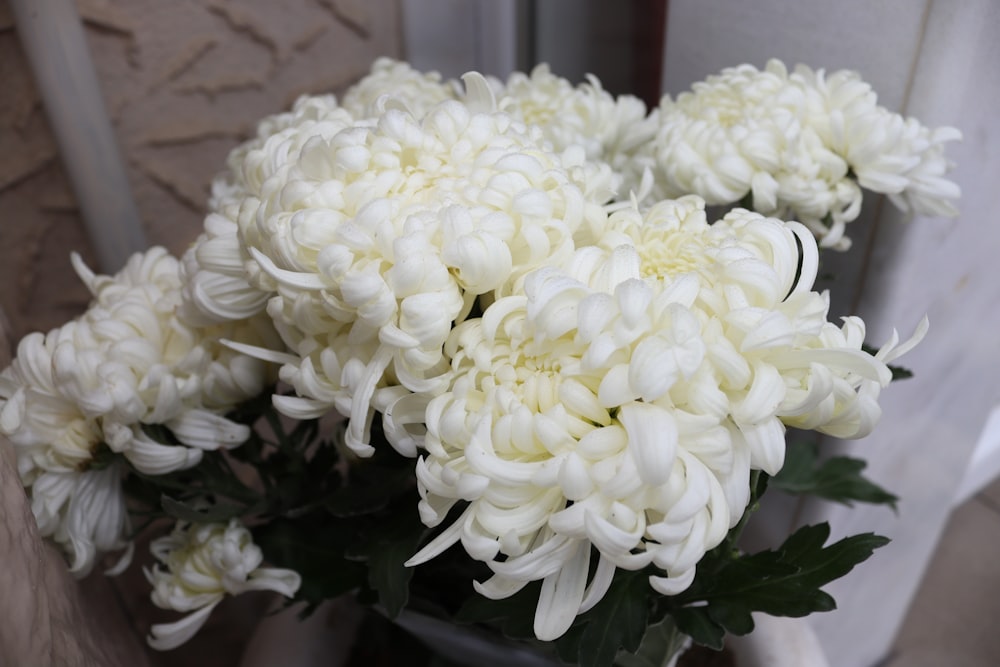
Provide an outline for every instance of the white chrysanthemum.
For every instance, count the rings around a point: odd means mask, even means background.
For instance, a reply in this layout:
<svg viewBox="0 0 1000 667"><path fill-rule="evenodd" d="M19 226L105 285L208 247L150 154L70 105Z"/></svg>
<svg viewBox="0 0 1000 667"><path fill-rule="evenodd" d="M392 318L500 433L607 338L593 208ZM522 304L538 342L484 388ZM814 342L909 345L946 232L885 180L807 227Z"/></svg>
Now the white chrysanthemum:
<svg viewBox="0 0 1000 667"><path fill-rule="evenodd" d="M441 101L457 99L459 91L458 83L454 81L442 82L440 74L436 72L421 73L415 70L407 63L382 56L375 61L369 73L346 91L340 104L357 119L379 116L387 105L400 104L416 117L420 118Z"/></svg>
<svg viewBox="0 0 1000 667"><path fill-rule="evenodd" d="M266 141L278 135L307 137L330 134L322 127L329 122L341 127L354 121L380 115L388 97L403 105L419 118L438 102L457 97L458 87L456 82L442 83L437 72L421 73L414 70L406 63L386 58L378 58L368 74L345 91L341 103L333 94L303 95L297 99L290 110L268 116L258 122L255 136L232 150L227 157L227 171L214 180L210 209L234 221L243 195L243 162L249 152L260 148ZM301 130L316 127L311 133Z"/></svg>
<svg viewBox="0 0 1000 667"><path fill-rule="evenodd" d="M952 201L960 197L960 188L944 177L953 165L944 156L945 143L961 139L961 132L952 127L927 128L914 118L906 118L877 105L877 95L856 71L840 70L827 76L823 70L814 71L800 64L789 78L799 83L810 97L809 124L816 129L825 144L845 159L860 185L871 191L886 194L897 207L906 212L938 216L955 216L958 212Z"/></svg>
<svg viewBox="0 0 1000 667"><path fill-rule="evenodd" d="M539 64L529 75L519 72L512 74L499 96L499 107L524 122L540 127L557 152L583 150L588 163L595 169L605 164L614 172L615 178L608 186L620 195L628 196L629 190L638 190L643 168L650 165L638 153L656 135L657 125L656 112L648 116L645 104L639 99L630 95L615 97L605 91L596 77L589 74L588 82L575 87L567 80L552 74L547 64Z"/></svg>
<svg viewBox="0 0 1000 667"><path fill-rule="evenodd" d="M296 100L290 110L268 116L258 122L255 136L232 150L227 157L228 172L216 179L210 201L211 210L226 213L226 204L235 203L237 209L242 196L240 186L244 177L242 173L244 159L250 151L260 147L265 142L276 136L295 136L294 128L300 128L304 126L317 126L321 128L327 124L342 125L350 121L354 117L339 105L335 95L303 95ZM238 189L228 197L226 185ZM323 129L317 129L316 134L322 133ZM235 218L235 212L230 217Z"/></svg>
<svg viewBox="0 0 1000 667"><path fill-rule="evenodd" d="M98 557L108 553L124 551L120 560L106 574L117 574L131 562L132 546L128 539L130 525L121 482L121 469L116 463L102 470L72 471L47 470L31 467L27 460L20 459L22 478L30 486L31 508L41 535L62 546L69 558L69 570L77 577L87 576Z"/></svg>
<svg viewBox="0 0 1000 667"><path fill-rule="evenodd" d="M373 123L363 122L330 136L314 136L307 127L301 140L269 142L248 154L244 165L254 165L255 177L245 179L249 194L241 209L239 238L254 259L248 278L258 288L276 293L268 308L293 355L269 355L285 362L281 377L295 387L299 397L276 397L277 408L293 417L317 416L333 406L351 415L347 444L360 453L371 453L367 442L373 402L381 410L390 410L410 392L432 392L441 387L441 376L448 368L441 348L455 321L465 318L476 295L509 292L532 269L570 254L573 249L572 232L604 214L599 204L583 196L588 187L573 180L579 175L546 148L539 132L502 113L472 111L492 104L488 87L478 75L470 80L474 96L467 104L447 100L419 119L397 108L386 111ZM414 454L405 434L389 432L394 446Z"/></svg>
<svg viewBox="0 0 1000 667"><path fill-rule="evenodd" d="M438 525L457 501L470 501L463 515L408 563L420 564L459 540L471 557L487 562L495 575L476 589L490 598L508 597L532 580L543 580L534 626L537 638L550 641L565 632L575 617L602 598L616 568L639 569L651 563L666 571L665 590L686 588L703 553L720 542L747 502L751 452L738 431L717 418L708 418L653 401L644 401L629 385L629 352L661 341L672 346L673 376L684 377L698 370L707 351L698 336L698 319L680 304L653 303L651 287L637 278L621 284L613 295L591 289L549 268L528 277L528 296L509 296L489 306L483 318L462 323L448 342L457 372L451 390L432 400L427 410L426 456L417 463L421 518L429 525ZM592 546L601 553L589 586ZM602 342L618 348L604 359Z"/></svg>
<svg viewBox="0 0 1000 667"><path fill-rule="evenodd" d="M227 170L214 180L204 234L184 257L185 279L185 302L182 310L187 320L199 325L243 319L261 312L272 293L252 285L244 271L244 265L250 259L238 238L236 222L241 204L250 191L257 192L262 178L259 172L264 166L258 161L245 159L251 152L260 157L279 158L284 154L298 154L306 141L316 137L327 138L367 118L381 115L385 106L402 105L419 118L438 102L457 97L455 83L442 83L437 73L420 74L405 63L381 57L373 64L371 72L346 91L341 105L333 95L305 95L297 99L291 110L266 117L258 123L256 136L233 149L227 159Z"/></svg>
<svg viewBox="0 0 1000 667"><path fill-rule="evenodd" d="M861 321L851 321L841 330L826 322L826 300L810 290L815 273L816 243L803 227L739 210L711 226L704 220L702 200L690 198L655 205L645 217L630 209L612 215L611 247L579 249L567 269L580 280L548 266L528 276L525 295L499 299L478 319L458 325L446 344L455 372L450 390L431 400L426 412L425 457L417 463L421 517L429 525L438 525L457 501L469 502L462 516L409 561L420 564L459 541L472 557L486 562L496 575L476 588L487 597L506 598L534 579L543 581L535 618L535 633L540 639L553 640L604 594L616 568L636 570L651 564L665 572L649 581L662 594L676 594L692 583L697 563L741 517L748 499L751 468L775 474L784 462L784 423L850 436L862 435L877 419L877 392L890 378L885 363L860 350ZM904 350L893 343L880 353L885 359ZM600 554L592 569L591 547Z"/></svg>
<svg viewBox="0 0 1000 667"><path fill-rule="evenodd" d="M878 392L891 378L885 363L900 356L923 337L924 323L911 341L900 347L895 336L874 358L861 349L865 334L864 323L857 317L846 318L840 328L827 320L829 307L827 294L811 291L819 261L815 241L799 223L787 223L738 208L710 226L705 218L704 201L694 195L659 203L641 215L632 208L611 215L601 246L579 250L568 270L577 278L607 290L625 276L639 274L643 279L668 284L671 291L687 290L693 308L707 318L705 330L720 331L731 349L716 349L718 369L727 379L719 385L734 407L730 415L743 430L748 424L763 424L759 411L738 406L754 397L756 388L734 381L738 376L749 380L763 374L781 378L786 388L772 416L786 424L848 438L864 437L874 426L880 413L877 403ZM780 468L783 455L783 438L772 438L772 445L754 463L773 475ZM767 428L772 434L779 429L773 419ZM737 354L750 363L737 362Z"/></svg>
<svg viewBox="0 0 1000 667"><path fill-rule="evenodd" d="M261 160L246 160L249 154L279 157L287 153L298 154L305 142L314 137L330 137L355 123L351 114L339 106L334 95L300 97L289 112L269 116L258 124L257 136L233 149L227 159L228 169L214 180L203 233L182 258L184 292L180 315L190 324L202 326L246 319L263 312L266 302L274 294L253 284L245 267L256 268L239 236L237 221L240 209L249 191L257 191L263 178Z"/></svg>
<svg viewBox="0 0 1000 667"><path fill-rule="evenodd" d="M180 319L193 326L208 326L252 318L264 312L268 300L273 294L250 284L244 268L249 258L238 237L238 227L235 221L238 209L237 203L231 217L218 213L208 213L204 223L204 231L181 258L182 300L177 312ZM240 197L246 193L239 187ZM235 191L226 195L236 197Z"/></svg>
<svg viewBox="0 0 1000 667"><path fill-rule="evenodd" d="M158 246L129 260L125 268L115 277L95 276L75 257L75 265L96 299L81 319L95 335L94 339L78 345L77 360L84 354L93 355L93 367L78 363L71 376L63 379L62 392L82 406L101 405L112 388L94 380L108 375L110 368L122 371L114 386L126 408L114 404L112 410L87 408L88 413L101 420L105 441L114 451L122 451L141 471L157 474L196 463L201 451L239 445L249 434L248 427L225 420L222 414L262 391L272 374L265 362L235 352L221 343L222 339L241 341L246 344L275 346L278 337L266 317L206 327L189 326L176 316L182 293L179 262ZM187 459L181 464L182 447L156 449L165 458L170 450L178 459L173 463L147 461L136 447L151 447L138 424L166 424L182 444L194 449L182 453ZM78 393L69 393L76 384L82 387Z"/></svg>
<svg viewBox="0 0 1000 667"><path fill-rule="evenodd" d="M263 559L260 549L253 543L251 534L236 518L227 523L197 524L178 523L171 534L154 540L149 548L165 569L157 565L145 573L153 588L151 599L160 608L189 613L186 617L174 623L153 625L147 641L156 650L172 650L187 641L202 627L213 609L227 595L238 595L246 591L261 590L273 591L288 597L294 596L301 583L301 577L293 570L261 567Z"/></svg>
<svg viewBox="0 0 1000 667"><path fill-rule="evenodd" d="M780 61L771 60L763 71L748 65L725 69L672 100L666 96L660 104L660 131L651 149L657 157L659 187L666 196L698 194L711 204L731 204L749 196L757 212L799 219L820 239L820 246L846 249L851 241L844 235L845 225L857 217L861 204L861 187L889 195L896 204L925 213L954 213L948 199L958 196L958 187L942 177L950 165L943 159L943 143L961 136L952 128L929 129L877 106L874 92L854 73L840 70L829 77L800 65L791 76Z"/></svg>
<svg viewBox="0 0 1000 667"><path fill-rule="evenodd" d="M14 444L22 481L29 490L42 534L60 543L69 552L74 572L83 575L91 568L96 554L125 543L126 523L116 465L100 473L89 471L94 454L101 443L124 455L139 471L154 475L194 466L205 451L238 445L249 435L248 427L228 421L222 414L262 391L270 375L266 364L221 346L220 337L234 338L255 345L273 344L276 334L266 319L207 328L188 327L173 315L181 290L177 261L160 247L131 257L123 270L113 277L94 275L76 256L73 263L95 298L84 316L46 334L32 333L20 342L14 363L0 374L0 429ZM182 444L173 445L156 442L143 431L142 424L166 424ZM84 492L101 501L83 501Z"/></svg>

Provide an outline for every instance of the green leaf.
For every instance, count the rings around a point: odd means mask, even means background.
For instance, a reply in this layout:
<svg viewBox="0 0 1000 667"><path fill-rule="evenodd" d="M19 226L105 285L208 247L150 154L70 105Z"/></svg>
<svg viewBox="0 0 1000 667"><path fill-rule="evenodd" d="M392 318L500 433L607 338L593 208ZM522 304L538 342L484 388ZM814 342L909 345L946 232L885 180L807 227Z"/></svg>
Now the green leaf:
<svg viewBox="0 0 1000 667"><path fill-rule="evenodd" d="M268 564L293 569L302 576L302 584L294 599L315 605L361 587L366 581L367 572L362 564L345 559L344 552L352 538L352 526L345 522L335 525L319 522L321 516L313 515L306 519L295 521L277 519L253 528L254 542L260 547Z"/></svg>
<svg viewBox="0 0 1000 667"><path fill-rule="evenodd" d="M489 599L477 594L468 598L454 616L455 621L462 623L487 623L497 621L501 622L501 628L505 636L516 639L527 639L534 638L533 619L542 582L536 581L530 583L514 595L498 600Z"/></svg>
<svg viewBox="0 0 1000 667"><path fill-rule="evenodd" d="M907 379L913 377L913 372L905 367L890 365L888 365L892 375L892 381Z"/></svg>
<svg viewBox="0 0 1000 667"><path fill-rule="evenodd" d="M227 521L232 518L240 516L246 510L244 506L226 503L219 503L202 509L174 499L164 494L160 498L161 507L168 515L182 521L197 523L211 523Z"/></svg>
<svg viewBox="0 0 1000 667"><path fill-rule="evenodd" d="M413 575L413 568L403 565L416 551L426 529L420 521L415 503L401 503L376 521L369 529L375 531L359 544L352 547L345 552L345 557L366 562L368 570L368 585L378 593L379 602L390 619L395 618L406 604L409 598L409 585Z"/></svg>
<svg viewBox="0 0 1000 667"><path fill-rule="evenodd" d="M708 608L708 614L712 621L732 634L743 636L748 634L754 630L754 622L752 618L749 614L745 614L739 609L724 605L715 605Z"/></svg>
<svg viewBox="0 0 1000 667"><path fill-rule="evenodd" d="M694 642L700 645L708 647L714 650L723 650L726 629L712 619L704 607L677 609L672 615L679 629L685 634L691 637Z"/></svg>
<svg viewBox="0 0 1000 667"><path fill-rule="evenodd" d="M376 549L370 554L368 563L369 575L369 585L378 592L380 603L390 619L395 618L406 605L409 595L409 583L413 575L413 569L403 564L415 553L423 530L417 530L397 541L378 542Z"/></svg>
<svg viewBox="0 0 1000 667"><path fill-rule="evenodd" d="M855 502L890 505L895 510L898 498L862 475L867 465L865 461L849 457L839 456L820 461L818 454L818 442L804 442L788 444L785 463L779 474L771 479L772 486L788 493L800 495L813 495L850 506Z"/></svg>
<svg viewBox="0 0 1000 667"><path fill-rule="evenodd" d="M579 667L607 667L613 664L621 648L632 654L638 649L646 631L648 619L648 596L649 592L648 575L642 572L633 572L618 570L609 590L597 605L585 614L583 619L586 623L581 636L579 646Z"/></svg>
<svg viewBox="0 0 1000 667"><path fill-rule="evenodd" d="M869 558L875 550L888 543L889 539L869 533L848 537L828 546L823 546L831 533L827 523L803 527L787 539L778 549L734 558L717 568L712 577L698 577L687 591L671 599L672 613L680 629L699 643L714 648L720 648L724 633L744 634L754 628L750 612L758 611L777 616L801 617L814 612L833 610L836 606L832 597L820 589L828 583L847 574L853 567Z"/></svg>
<svg viewBox="0 0 1000 667"><path fill-rule="evenodd" d="M620 650L615 663L616 667L666 667L674 656L685 644L686 636L677 629L676 623L672 618L668 617L661 621L648 626L638 649L633 655Z"/></svg>

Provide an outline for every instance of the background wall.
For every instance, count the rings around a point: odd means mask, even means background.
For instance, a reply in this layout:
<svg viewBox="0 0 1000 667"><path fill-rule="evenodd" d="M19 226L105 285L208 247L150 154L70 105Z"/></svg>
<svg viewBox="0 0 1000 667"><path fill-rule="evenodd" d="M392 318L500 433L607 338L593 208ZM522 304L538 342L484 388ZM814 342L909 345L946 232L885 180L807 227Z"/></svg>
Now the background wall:
<svg viewBox="0 0 1000 667"><path fill-rule="evenodd" d="M376 56L401 54L400 15L396 0L170 0L77 0L87 38L148 240L180 253L199 232L210 180L222 168L229 149L254 132L257 119L286 108L302 93L338 91L366 73ZM0 311L5 311L15 340L30 330L48 330L80 312L89 298L69 266L69 253L75 249L96 266L43 109L5 0L0 0L0 217Z"/></svg>

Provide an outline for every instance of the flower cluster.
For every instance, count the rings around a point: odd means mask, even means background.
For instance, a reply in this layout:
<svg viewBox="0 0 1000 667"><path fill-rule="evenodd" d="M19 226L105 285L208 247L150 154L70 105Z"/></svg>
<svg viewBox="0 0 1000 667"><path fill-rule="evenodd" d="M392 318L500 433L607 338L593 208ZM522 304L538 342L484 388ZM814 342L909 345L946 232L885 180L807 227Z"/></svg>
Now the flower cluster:
<svg viewBox="0 0 1000 667"><path fill-rule="evenodd" d="M641 100L631 95L613 96L603 89L599 80L591 75L586 83L575 87L567 80L552 73L547 65L541 63L529 74L514 72L498 93L499 108L525 123L540 127L556 152L583 151L591 168L610 170L615 190L622 195L640 191L643 171L653 163L644 157L642 149L654 138L657 128L657 111L647 115L646 106Z"/></svg>
<svg viewBox="0 0 1000 667"><path fill-rule="evenodd" d="M731 204L745 200L761 213L797 219L811 229L825 248L846 249L851 241L844 235L846 224L859 216L863 188L887 195L901 209L927 215L956 215L952 201L960 195L958 186L944 177L951 165L944 156L944 143L961 138L960 131L950 127L931 129L878 106L876 95L857 73L843 70L828 75L799 64L791 74L782 62L771 59L763 71L749 65L726 69L673 99L665 97L660 104L658 134L647 150L655 157L660 195L700 194L711 205Z"/></svg>
<svg viewBox="0 0 1000 667"><path fill-rule="evenodd" d="M152 625L149 644L160 650L175 648L190 639L204 624L213 609L228 595L237 595L249 591L272 591L291 598L302 583L297 573L287 569L261 567L263 557L259 548L254 544L249 530L235 518L226 523L194 524L178 522L171 534L157 539L151 545L151 551L160 564L145 572L153 588L151 599L159 608L190 613L184 618L173 623Z"/></svg>
<svg viewBox="0 0 1000 667"><path fill-rule="evenodd" d="M161 247L134 256L116 276L96 276L75 256L75 267L95 298L83 316L45 334L33 333L21 340L14 363L0 375L0 431L14 443L21 480L31 491L32 508L42 534L62 545L70 556L72 571L81 576L90 571L97 555L128 545L128 521L119 479L119 465L93 466L99 445L121 454L141 474L159 475L197 465L205 451L236 446L249 436L249 427L229 421L223 414L264 390L272 371L262 362L222 346L221 339L231 338L258 345L274 345L277 338L269 322L257 318L213 327L193 327L176 316L181 297L180 264ZM143 426L164 425L174 433L178 444L166 444L149 437Z"/></svg>
<svg viewBox="0 0 1000 667"><path fill-rule="evenodd" d="M446 346L455 372L451 387L427 405L425 455L417 465L422 517L430 525L438 525L457 501L470 502L460 517L410 562L421 563L459 540L472 557L487 561L496 575L476 589L488 597L507 597L537 578L544 581L535 618L536 637L555 640L606 592L616 567L633 570L652 564L665 573L649 582L662 595L678 594L692 583L697 563L741 517L749 499L749 473L754 469L776 475L783 463L785 423L853 438L868 434L878 417L877 392L891 377L882 360L862 351L863 323L851 319L840 329L827 321L827 300L811 289L816 267L816 245L806 228L738 209L710 226L705 219L702 200L691 196L654 205L648 212L622 210L609 220L605 247L582 247L563 271L549 267L529 275L523 295L505 297L454 330ZM600 555L592 578L591 548ZM890 343L879 354L887 358L896 347Z"/></svg>
<svg viewBox="0 0 1000 667"><path fill-rule="evenodd" d="M14 364L0 375L0 431L11 437L42 533L65 545L77 573L89 570L97 556L130 541L120 477L134 472L150 479L217 460L204 452L247 444L260 488L217 489L259 519L292 518L288 497L270 503L266 492L332 476L338 494L343 480L315 445L292 467L304 482L276 484L264 468L289 455L283 438L265 439L225 415L262 393L289 419L310 421L336 412L347 419L343 441L354 457L369 457L386 444L413 462L420 520L436 534L406 564L416 566L457 545L494 574L474 587L487 598L502 599L540 581L533 628L538 639L554 640L604 597L619 570L652 570L648 586L659 595L677 595L692 586L699 563L744 518L755 470L774 476L783 466L787 426L851 438L868 434L879 419L878 394L892 378L887 364L921 340L925 324L904 344L895 336L874 354L864 349L865 323L854 317L831 323L828 295L814 290L821 246L845 248L844 225L857 215L864 186L919 212L949 214L958 187L946 180L942 145L958 133L925 128L876 106L874 93L854 73L743 67L728 70L648 113L640 100L608 94L596 79L575 87L543 66L501 82L466 74L464 93L454 84L385 58L343 96L302 97L290 111L263 120L255 137L231 152L227 171L215 181L203 233L179 261L158 248L137 256L116 277L97 276L74 260L95 301L84 316L48 334L25 337ZM153 627L152 645L170 649L193 635L225 594L265 588L292 597L300 582L294 571L265 569L248 527L204 521L178 527L152 546L161 567L148 572L157 605L192 614L178 623ZM748 198L753 209L733 208L710 223L705 208ZM210 484L191 506L180 505L181 519L218 495ZM296 506L293 518L324 508L326 497ZM164 426L169 438L151 436L151 425ZM302 472L319 460L332 470Z"/></svg>
<svg viewBox="0 0 1000 667"><path fill-rule="evenodd" d="M600 205L584 196L599 186L576 180L586 176L546 149L538 130L497 112L475 112L459 101L444 101L421 118L399 109L388 109L377 118L319 127L307 122L274 135L246 154L240 181L244 195L235 226L212 218L212 224L224 230L205 242L224 247L214 265L205 247L195 251L206 270L251 267L238 281L247 288L231 291L227 282L202 279L199 291L227 307L213 309L218 315L249 313L262 302L252 293L270 295L267 309L283 336L288 354L263 356L283 362L281 377L295 388L299 396L280 399L280 408L292 417L316 417L334 406L352 418L347 444L360 453L369 452L367 429L374 403L390 405L409 393L439 390L446 363L441 349L453 323L466 317L477 295L514 291L528 271L572 252L572 233L604 215ZM412 454L414 448L405 432L394 431L393 444Z"/></svg>

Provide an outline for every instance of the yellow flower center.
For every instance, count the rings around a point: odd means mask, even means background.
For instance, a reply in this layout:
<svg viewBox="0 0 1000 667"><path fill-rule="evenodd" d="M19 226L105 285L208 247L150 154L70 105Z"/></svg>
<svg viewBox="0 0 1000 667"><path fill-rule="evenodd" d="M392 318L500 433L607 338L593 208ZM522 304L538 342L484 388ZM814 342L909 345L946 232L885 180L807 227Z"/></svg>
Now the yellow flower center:
<svg viewBox="0 0 1000 667"><path fill-rule="evenodd" d="M710 263L703 250L703 245L690 235L676 232L665 236L658 236L645 239L637 248L640 259L640 272L643 277L653 277L666 278L698 271Z"/></svg>

